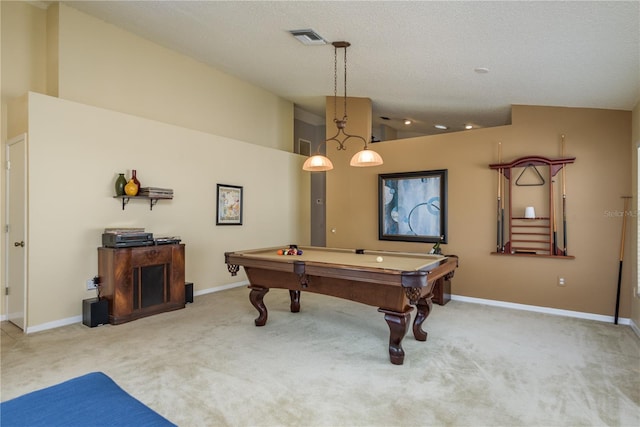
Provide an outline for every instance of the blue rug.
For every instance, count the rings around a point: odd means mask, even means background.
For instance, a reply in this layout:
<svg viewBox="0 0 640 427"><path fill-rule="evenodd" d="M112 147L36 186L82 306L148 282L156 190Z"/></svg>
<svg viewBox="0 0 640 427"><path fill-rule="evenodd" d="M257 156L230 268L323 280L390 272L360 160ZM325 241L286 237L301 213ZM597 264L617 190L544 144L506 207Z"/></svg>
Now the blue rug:
<svg viewBox="0 0 640 427"><path fill-rule="evenodd" d="M5 427L27 426L32 427L44 426L48 427L61 426L67 427L108 426L175 426L175 425L127 393L102 372L95 372L0 403L0 426Z"/></svg>

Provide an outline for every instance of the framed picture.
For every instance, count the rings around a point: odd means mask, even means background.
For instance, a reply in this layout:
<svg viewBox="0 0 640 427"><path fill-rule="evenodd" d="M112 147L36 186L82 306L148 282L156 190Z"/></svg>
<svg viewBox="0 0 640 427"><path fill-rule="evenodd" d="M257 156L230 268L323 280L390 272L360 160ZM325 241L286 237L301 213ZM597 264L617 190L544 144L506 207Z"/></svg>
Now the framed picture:
<svg viewBox="0 0 640 427"><path fill-rule="evenodd" d="M385 240L436 243L436 242L447 243L447 169L440 170L401 173L379 174L379 240Z"/></svg>
<svg viewBox="0 0 640 427"><path fill-rule="evenodd" d="M217 184L217 206L216 225L242 225L243 211L243 187L239 186L221 184Z"/></svg>

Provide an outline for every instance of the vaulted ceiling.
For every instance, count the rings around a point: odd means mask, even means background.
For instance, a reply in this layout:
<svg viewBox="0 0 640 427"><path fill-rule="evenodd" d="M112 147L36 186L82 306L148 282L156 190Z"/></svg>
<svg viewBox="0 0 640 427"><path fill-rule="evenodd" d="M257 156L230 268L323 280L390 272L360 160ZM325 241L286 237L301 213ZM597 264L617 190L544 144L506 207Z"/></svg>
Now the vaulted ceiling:
<svg viewBox="0 0 640 427"><path fill-rule="evenodd" d="M348 95L372 99L374 124L383 123L411 135L447 132L433 128L435 124L447 125L450 131L462 130L465 124L486 127L510 124L510 106L516 104L631 110L640 99L640 1L504 1L64 1L63 3L164 46L183 53L289 100L300 109L324 117L325 97L333 94L333 49L332 45L304 46L288 30L312 29L329 42L343 40L351 43L348 52ZM413 120L410 126L403 125L403 119Z"/></svg>

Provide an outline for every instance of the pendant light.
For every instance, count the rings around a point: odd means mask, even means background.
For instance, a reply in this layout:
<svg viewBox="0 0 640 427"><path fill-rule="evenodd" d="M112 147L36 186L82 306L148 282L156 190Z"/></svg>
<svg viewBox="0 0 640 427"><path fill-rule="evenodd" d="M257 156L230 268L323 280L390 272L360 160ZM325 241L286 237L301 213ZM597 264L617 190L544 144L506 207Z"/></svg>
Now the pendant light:
<svg viewBox="0 0 640 427"><path fill-rule="evenodd" d="M334 141L338 143L337 150L346 150L345 144L348 139L355 138L360 140L364 143L364 148L353 156L350 162L350 166L361 167L377 166L383 164L383 160L379 154L368 148L367 140L361 136L348 134L345 130L347 119L347 49L351 43L344 41L338 41L331 44L334 46L334 117L333 122L335 123L337 130L336 134L319 145L315 154L307 159L303 166L303 170L308 171L327 171L333 169L333 164L328 158L320 153L320 145L326 144L330 141ZM337 53L338 49L344 49L344 114L341 120L337 118Z"/></svg>

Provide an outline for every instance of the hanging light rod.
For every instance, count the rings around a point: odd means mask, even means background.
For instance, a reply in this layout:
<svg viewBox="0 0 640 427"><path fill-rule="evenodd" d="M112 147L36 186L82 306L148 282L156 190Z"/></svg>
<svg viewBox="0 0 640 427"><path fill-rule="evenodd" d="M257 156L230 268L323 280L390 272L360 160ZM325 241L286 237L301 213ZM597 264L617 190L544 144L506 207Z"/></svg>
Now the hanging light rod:
<svg viewBox="0 0 640 427"><path fill-rule="evenodd" d="M333 169L333 164L328 158L320 153L320 146L325 145L330 141L334 141L338 143L337 150L346 150L345 144L349 139L353 138L361 140L364 144L364 148L353 156L350 162L350 166L361 167L377 166L384 163L380 155L374 151L369 149L367 140L363 136L349 134L345 130L347 122L347 49L351 43L344 41L331 42L334 47L334 115L333 122L335 123L337 130L336 134L320 144L319 144L315 154L307 159L303 166L303 170L308 171L327 171ZM337 53L338 49L344 49L344 114L341 120L337 118Z"/></svg>

